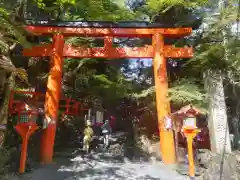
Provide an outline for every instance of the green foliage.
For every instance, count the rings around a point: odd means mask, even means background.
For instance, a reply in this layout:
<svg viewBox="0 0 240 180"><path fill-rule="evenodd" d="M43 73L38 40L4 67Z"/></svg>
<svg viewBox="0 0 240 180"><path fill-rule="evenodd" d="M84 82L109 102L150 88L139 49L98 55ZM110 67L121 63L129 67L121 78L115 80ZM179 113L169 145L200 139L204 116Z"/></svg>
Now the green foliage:
<svg viewBox="0 0 240 180"><path fill-rule="evenodd" d="M27 42L24 35L26 34L23 28L14 22L11 18L10 14L6 9L2 8L0 8L0 25L1 23L0 32L0 68L1 68L8 72L13 73L14 73L14 77L18 77L21 81L28 84L28 78L27 74L25 70L21 68L15 68L15 67L12 62L10 57L10 53L14 48L17 43L21 43L23 47L30 47L30 43Z"/></svg>
<svg viewBox="0 0 240 180"><path fill-rule="evenodd" d="M203 26L195 36L195 56L186 64L186 68L192 68L193 70L197 70L202 72L208 69L220 69L225 72L230 71L235 71L235 73L238 73L238 69L240 69L239 65L238 54L237 55L239 45L239 41L238 34L232 30L232 25L236 24L237 20L238 8L233 2L235 0L230 0L228 4L224 9L219 11L215 9L210 12L205 14L204 23L204 29ZM223 31L227 32L226 33L226 37L223 36ZM226 39L224 43L224 38ZM226 51L227 49L227 55Z"/></svg>
<svg viewBox="0 0 240 180"><path fill-rule="evenodd" d="M97 95L101 97L101 96L105 98L104 102L109 105L110 105L111 101L113 103L117 100L122 98L128 96L129 92L130 92L131 88L130 84L120 75L117 77L115 78L118 79L113 81L107 76L102 74L100 75L96 75L92 76L90 82L89 81L90 87L90 91L94 93L93 94Z"/></svg>
<svg viewBox="0 0 240 180"><path fill-rule="evenodd" d="M11 45L11 44L16 43L20 43L26 47L27 45L29 48L29 44L26 40L23 33L25 33L24 32L23 28L19 26L12 21L9 16L9 12L5 9L4 8L0 8L0 25L1 23L0 32L0 50L3 52L8 52Z"/></svg>
<svg viewBox="0 0 240 180"><path fill-rule="evenodd" d="M35 4L36 2L39 8L43 9L50 5L53 6L58 7L56 6L61 7L69 5L74 5L76 4L76 0L34 0Z"/></svg>
<svg viewBox="0 0 240 180"><path fill-rule="evenodd" d="M107 76L103 74L99 75L95 75L93 78L96 80L100 82L100 84L103 84L105 88L108 88L111 84L112 86L113 82L109 80Z"/></svg>
<svg viewBox="0 0 240 180"><path fill-rule="evenodd" d="M0 148L0 177L1 179L5 177L1 177L6 173L7 170L7 167L6 166L11 154L8 150L4 148Z"/></svg>
<svg viewBox="0 0 240 180"><path fill-rule="evenodd" d="M173 83L168 92L169 98L170 101L175 105L181 106L189 104L193 104L193 105L205 110L206 108L206 95L201 87L195 83L195 80L186 79L182 79ZM153 86L149 88L145 90L144 90L140 93L136 93L132 94L133 97L138 99L145 98L149 96L155 96L155 87Z"/></svg>
<svg viewBox="0 0 240 180"><path fill-rule="evenodd" d="M198 70L203 72L208 69L210 68L213 69L217 69L221 68L222 69L227 66L223 59L224 55L223 47L221 45L217 44L205 44L207 45L203 45L196 48L196 56L195 56L190 60L186 63L186 68L190 68L191 67Z"/></svg>
<svg viewBox="0 0 240 180"><path fill-rule="evenodd" d="M183 105L192 104L195 106L201 107L203 109L208 108L206 107L207 101L207 96L201 86L196 84L196 80L186 79L181 79L183 80L176 81L169 90L169 96L170 100L176 104Z"/></svg>
<svg viewBox="0 0 240 180"><path fill-rule="evenodd" d="M55 17L51 17L63 20L95 20L114 21L118 21L123 19L130 20L135 19L136 17L133 12L132 12L124 6L120 5L116 2L114 2L110 0L83 0L79 1L73 0L34 0L38 5L38 7L47 12L51 14L55 14ZM60 15L61 17L58 16Z"/></svg>
<svg viewBox="0 0 240 180"><path fill-rule="evenodd" d="M175 6L181 6L189 8L195 8L205 4L209 1L205 0L173 0L147 0L146 2L147 6L146 6L149 11L153 14L159 13L159 12L163 13Z"/></svg>

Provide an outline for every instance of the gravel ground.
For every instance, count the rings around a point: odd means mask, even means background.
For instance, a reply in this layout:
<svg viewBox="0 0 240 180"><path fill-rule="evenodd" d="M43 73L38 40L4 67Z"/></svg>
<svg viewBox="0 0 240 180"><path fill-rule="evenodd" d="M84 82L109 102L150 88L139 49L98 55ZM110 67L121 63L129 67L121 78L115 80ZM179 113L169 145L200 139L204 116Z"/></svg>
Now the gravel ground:
<svg viewBox="0 0 240 180"><path fill-rule="evenodd" d="M106 152L93 153L89 155L84 155L80 152L70 153L71 157L66 156L55 158L55 162L53 164L36 169L31 172L31 173L20 176L14 177L9 178L9 180L188 180L185 176L180 175L169 167L158 161L150 161L142 160L141 161L139 157L138 160L130 161L128 159L121 156L117 156L112 153Z"/></svg>

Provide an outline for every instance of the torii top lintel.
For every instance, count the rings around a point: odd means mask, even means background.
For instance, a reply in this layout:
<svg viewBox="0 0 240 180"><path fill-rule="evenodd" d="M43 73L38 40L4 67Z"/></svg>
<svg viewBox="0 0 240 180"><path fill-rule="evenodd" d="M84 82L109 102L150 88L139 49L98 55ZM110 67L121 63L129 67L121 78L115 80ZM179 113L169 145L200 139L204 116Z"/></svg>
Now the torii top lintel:
<svg viewBox="0 0 240 180"><path fill-rule="evenodd" d="M41 21L40 23L30 24L25 27L30 32L36 35L49 35L53 34L57 32L61 33L65 36L89 36L98 37L102 36L125 37L150 37L154 34L159 33L165 36L171 36L178 37L190 35L192 32L192 28L185 27L179 28L171 27L167 27L157 23L151 24L144 22L124 22L120 23L102 22L60 22L56 23L52 22L45 22Z"/></svg>
<svg viewBox="0 0 240 180"><path fill-rule="evenodd" d="M75 47L64 43L63 52L63 57L80 58L152 58L154 55L154 50L153 46L137 47L134 48L130 47L124 47L114 48L112 45L114 37L132 37L149 38L156 34L162 34L163 36L167 36L178 37L190 35L192 31L192 28L165 28L159 27L155 24L154 26L150 25L142 25L139 27L134 27L127 24L129 23L125 23L124 27L119 25L105 24L101 26L98 25L84 26L72 22L65 23L63 21L61 25L48 23L44 24L39 24L29 25L25 26L26 30L36 35L53 35L57 33L61 33L64 37L75 36L100 37L104 37L104 47L91 48ZM165 57L170 58L191 58L193 54L192 48L187 47L185 48L177 48L173 46L164 45L164 53ZM24 49L23 53L25 57L26 56L51 56L52 51L53 47L52 44L46 44L39 46L35 46L30 49Z"/></svg>

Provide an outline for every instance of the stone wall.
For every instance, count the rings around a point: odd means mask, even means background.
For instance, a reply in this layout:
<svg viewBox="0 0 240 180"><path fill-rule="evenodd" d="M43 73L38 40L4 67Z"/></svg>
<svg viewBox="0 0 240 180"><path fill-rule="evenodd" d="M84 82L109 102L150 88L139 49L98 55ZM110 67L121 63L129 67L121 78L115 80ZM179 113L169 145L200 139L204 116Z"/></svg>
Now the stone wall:
<svg viewBox="0 0 240 180"><path fill-rule="evenodd" d="M220 154L214 154L207 150L203 150L205 151L200 151L199 158L200 158L201 174L197 179L198 180L239 180L240 178L240 152L235 152L231 154L225 154L223 158Z"/></svg>

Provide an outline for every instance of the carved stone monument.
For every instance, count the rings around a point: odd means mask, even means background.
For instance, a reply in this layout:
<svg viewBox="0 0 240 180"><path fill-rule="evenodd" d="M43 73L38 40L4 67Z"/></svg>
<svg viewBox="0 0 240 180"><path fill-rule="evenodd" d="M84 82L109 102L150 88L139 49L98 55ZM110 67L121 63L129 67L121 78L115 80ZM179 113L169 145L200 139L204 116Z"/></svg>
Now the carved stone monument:
<svg viewBox="0 0 240 180"><path fill-rule="evenodd" d="M212 152L221 154L225 152L227 153L231 153L231 147L227 117L225 98L224 94L223 81L220 72L207 71L204 75L205 83L205 88L209 97L208 96L209 102L208 100L209 106L209 111L208 122L210 133L211 148Z"/></svg>

